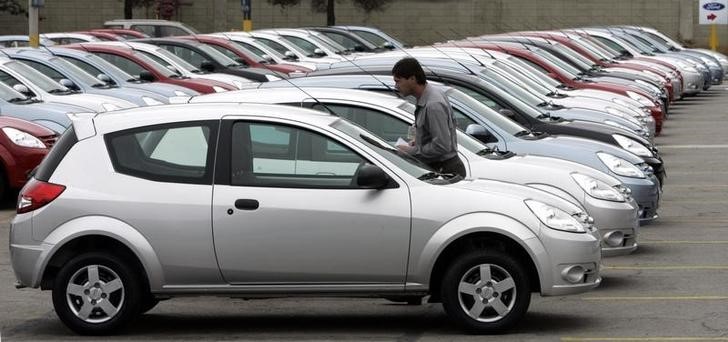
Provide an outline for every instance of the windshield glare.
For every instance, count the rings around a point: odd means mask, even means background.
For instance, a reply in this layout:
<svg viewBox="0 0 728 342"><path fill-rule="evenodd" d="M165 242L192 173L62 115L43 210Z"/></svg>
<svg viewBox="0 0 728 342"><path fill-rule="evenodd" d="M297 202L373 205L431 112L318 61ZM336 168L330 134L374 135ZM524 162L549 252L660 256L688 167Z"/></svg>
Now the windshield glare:
<svg viewBox="0 0 728 342"><path fill-rule="evenodd" d="M52 79L46 76L32 68L22 63L12 61L4 64L6 66L10 69L21 75L25 78L31 83L46 92L52 92L57 91L64 92L70 90L67 88L62 86L56 82Z"/></svg>
<svg viewBox="0 0 728 342"><path fill-rule="evenodd" d="M338 119L329 126L351 137L370 148L405 172L414 177L417 178L434 171L413 157L406 156L390 145L362 128L348 121L342 119Z"/></svg>

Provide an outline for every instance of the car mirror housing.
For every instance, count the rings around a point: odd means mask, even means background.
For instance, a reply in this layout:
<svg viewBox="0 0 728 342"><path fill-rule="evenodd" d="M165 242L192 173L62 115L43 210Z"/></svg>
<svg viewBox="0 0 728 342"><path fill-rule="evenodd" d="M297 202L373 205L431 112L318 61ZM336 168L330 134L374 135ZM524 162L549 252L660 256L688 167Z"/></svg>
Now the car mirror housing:
<svg viewBox="0 0 728 342"><path fill-rule="evenodd" d="M18 92L24 94L24 95L28 95L31 94L30 90L25 85L21 84L17 84L12 87L12 88Z"/></svg>
<svg viewBox="0 0 728 342"><path fill-rule="evenodd" d="M214 64L212 62L208 61L202 61L200 65L200 69L207 72L214 72L215 68Z"/></svg>
<svg viewBox="0 0 728 342"><path fill-rule="evenodd" d="M379 167L375 165L366 163L360 166L356 174L356 181L357 185L361 188L370 189L382 189L388 186L390 182L390 177Z"/></svg>
<svg viewBox="0 0 728 342"><path fill-rule="evenodd" d="M155 81L155 79L154 75L150 72L145 70L145 71L140 72L139 77L140 80L145 81L151 82Z"/></svg>
<svg viewBox="0 0 728 342"><path fill-rule="evenodd" d="M107 84L112 84L113 82L113 80L107 75L102 73L98 75L97 74L97 79Z"/></svg>
<svg viewBox="0 0 728 342"><path fill-rule="evenodd" d="M59 81L60 84L65 87L71 89L75 90L79 90L79 88L73 81L64 78Z"/></svg>
<svg viewBox="0 0 728 342"><path fill-rule="evenodd" d="M292 52L288 50L287 50L284 55L287 60L298 60L298 57Z"/></svg>
<svg viewBox="0 0 728 342"><path fill-rule="evenodd" d="M326 54L322 49L318 48L314 49L314 54L318 56L326 56Z"/></svg>
<svg viewBox="0 0 728 342"><path fill-rule="evenodd" d="M470 135L483 142L487 142L491 134L484 126L476 124L471 124L466 127L466 134Z"/></svg>

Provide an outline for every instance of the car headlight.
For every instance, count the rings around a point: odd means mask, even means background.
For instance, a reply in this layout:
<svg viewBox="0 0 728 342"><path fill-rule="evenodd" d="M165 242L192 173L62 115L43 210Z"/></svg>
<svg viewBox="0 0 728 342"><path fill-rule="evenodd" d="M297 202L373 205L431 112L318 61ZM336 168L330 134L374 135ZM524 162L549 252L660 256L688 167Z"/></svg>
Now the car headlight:
<svg viewBox="0 0 728 342"><path fill-rule="evenodd" d="M101 105L104 109L106 111L112 111L117 110L122 108L112 103L102 103Z"/></svg>
<svg viewBox="0 0 728 342"><path fill-rule="evenodd" d="M613 134L612 136L622 148L632 153L642 157L654 157L653 153L646 147L640 143L630 138L617 134Z"/></svg>
<svg viewBox="0 0 728 342"><path fill-rule="evenodd" d="M227 90L221 87L217 86L213 86L213 90L216 92L226 92Z"/></svg>
<svg viewBox="0 0 728 342"><path fill-rule="evenodd" d="M648 106L653 106L653 102L651 100L644 96L636 93L632 91L626 91L626 94L631 98L636 101L638 101L641 105Z"/></svg>
<svg viewBox="0 0 728 342"><path fill-rule="evenodd" d="M164 103L153 98L145 96L141 96L142 100L149 106L160 105L164 104Z"/></svg>
<svg viewBox="0 0 728 342"><path fill-rule="evenodd" d="M646 178L644 172L634 165L626 160L607 153L602 152L598 152L597 155L600 160L604 163L607 168L616 174L621 176L635 178Z"/></svg>
<svg viewBox="0 0 728 342"><path fill-rule="evenodd" d="M590 196L598 199L617 202L624 202L625 198L622 193L621 193L614 188L603 182L592 177L577 173L573 173L571 176L574 181Z"/></svg>
<svg viewBox="0 0 728 342"><path fill-rule="evenodd" d="M3 127L2 130L9 139L12 142L16 145L24 147L35 148L45 148L47 147L41 140L30 134L11 127Z"/></svg>
<svg viewBox="0 0 728 342"><path fill-rule="evenodd" d="M586 229L582 223L581 223L575 218L566 212L560 209L536 200L524 200L526 205L543 224L553 229L563 231L577 233L585 233Z"/></svg>

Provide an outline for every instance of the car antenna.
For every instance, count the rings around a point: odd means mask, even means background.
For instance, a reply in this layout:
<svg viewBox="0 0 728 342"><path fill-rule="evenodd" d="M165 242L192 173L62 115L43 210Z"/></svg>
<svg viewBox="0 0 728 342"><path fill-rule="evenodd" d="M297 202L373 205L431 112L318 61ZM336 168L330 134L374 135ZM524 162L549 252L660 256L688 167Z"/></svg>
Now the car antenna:
<svg viewBox="0 0 728 342"><path fill-rule="evenodd" d="M466 35L465 34L463 39L464 39L474 45L473 48L478 48L477 45ZM490 58L495 59L496 59L490 52L485 49L481 48L479 48L482 51L487 54ZM449 30L459 36L463 36L452 28L449 28Z"/></svg>
<svg viewBox="0 0 728 342"><path fill-rule="evenodd" d="M457 48L461 50L464 54L468 55L471 58L479 65L483 67L487 66L479 60L473 55L457 44L457 42L452 40L449 40L445 35L438 31L434 31L436 33L442 37L447 40ZM436 49L438 51L442 53L441 51L436 48L433 43L432 47ZM471 73L472 75L472 70Z"/></svg>
<svg viewBox="0 0 728 342"><path fill-rule="evenodd" d="M472 75L476 75L475 74L471 69L466 66L459 60L451 56L446 52L438 48L433 44L429 46L431 47L449 59L456 63L463 68ZM469 57L473 58L476 62L477 63L482 66L483 64L481 63L471 55L466 53Z"/></svg>

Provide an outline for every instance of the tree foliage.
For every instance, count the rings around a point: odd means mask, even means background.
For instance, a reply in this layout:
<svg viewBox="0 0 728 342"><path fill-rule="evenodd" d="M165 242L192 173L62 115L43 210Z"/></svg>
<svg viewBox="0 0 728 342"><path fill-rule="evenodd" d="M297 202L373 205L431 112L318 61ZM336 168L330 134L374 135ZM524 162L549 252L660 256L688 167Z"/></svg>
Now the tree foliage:
<svg viewBox="0 0 728 342"><path fill-rule="evenodd" d="M19 0L0 0L0 12L4 12L8 13L12 15L17 15L26 14L27 12L25 8L17 1Z"/></svg>

